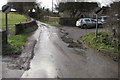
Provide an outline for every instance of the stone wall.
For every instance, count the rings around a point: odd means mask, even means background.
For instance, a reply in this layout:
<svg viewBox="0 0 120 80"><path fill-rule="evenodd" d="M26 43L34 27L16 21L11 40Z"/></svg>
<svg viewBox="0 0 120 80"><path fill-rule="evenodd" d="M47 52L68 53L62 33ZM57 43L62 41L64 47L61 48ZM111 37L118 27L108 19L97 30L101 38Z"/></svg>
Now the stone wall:
<svg viewBox="0 0 120 80"><path fill-rule="evenodd" d="M16 24L15 27L15 33L16 35L24 33L24 30L28 29L28 28L37 26L37 25L36 21L30 21L32 22L24 23Z"/></svg>
<svg viewBox="0 0 120 80"><path fill-rule="evenodd" d="M32 27L36 27L31 29L36 29L37 28L37 24L36 21L30 21L32 22L18 24L15 25L15 33L16 35L24 33L25 30ZM1 39L0 40L0 44L4 45L5 44L7 43L7 39L6 32L5 30L0 30L0 35Z"/></svg>
<svg viewBox="0 0 120 80"><path fill-rule="evenodd" d="M3 45L7 43L7 39L6 32L5 30L0 30L0 37L3 39L0 39L0 45L2 42L2 46Z"/></svg>

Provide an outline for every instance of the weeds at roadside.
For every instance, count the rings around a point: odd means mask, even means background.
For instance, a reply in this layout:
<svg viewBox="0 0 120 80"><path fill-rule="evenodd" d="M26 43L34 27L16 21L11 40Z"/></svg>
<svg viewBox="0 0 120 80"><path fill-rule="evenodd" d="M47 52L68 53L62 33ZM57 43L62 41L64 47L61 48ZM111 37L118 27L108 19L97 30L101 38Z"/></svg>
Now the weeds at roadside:
<svg viewBox="0 0 120 80"><path fill-rule="evenodd" d="M117 58L118 56L119 50L118 49L119 45L118 47L119 43L120 45L119 41L115 40L112 39L114 38L110 37L112 36L105 32L99 32L99 36L96 40L95 33L91 33L86 35L82 37L83 41L91 47L99 51L102 51L103 49L103 54L108 55L114 58Z"/></svg>
<svg viewBox="0 0 120 80"><path fill-rule="evenodd" d="M2 54L5 55L19 54L20 54L21 49L25 44L27 41L27 36L25 35L16 35L14 36L9 36L8 39L8 44L4 45L3 44Z"/></svg>
<svg viewBox="0 0 120 80"><path fill-rule="evenodd" d="M14 54L12 55L16 54L20 54L22 49L22 48L28 40L27 41L27 37L30 35L28 34L34 31L39 27L37 26L32 26L24 30L24 33L20 35L12 35L14 36L10 35L8 38L8 44L4 45L3 44L3 48L2 51L3 55L11 55Z"/></svg>

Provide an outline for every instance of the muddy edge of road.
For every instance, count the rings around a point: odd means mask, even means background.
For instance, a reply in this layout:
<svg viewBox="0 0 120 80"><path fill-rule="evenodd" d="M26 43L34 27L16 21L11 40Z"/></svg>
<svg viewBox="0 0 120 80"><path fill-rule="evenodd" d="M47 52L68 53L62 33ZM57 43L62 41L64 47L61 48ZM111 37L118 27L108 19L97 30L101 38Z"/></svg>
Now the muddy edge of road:
<svg viewBox="0 0 120 80"><path fill-rule="evenodd" d="M25 46L22 47L22 50L20 55L7 56L3 56L2 59L2 77L5 78L20 78L24 72L25 70L29 70L30 68L30 60L33 58L34 54L34 48L36 44L37 41L33 36L35 32L31 33L32 34L28 37L28 41L25 45ZM16 75L11 74L13 73Z"/></svg>
<svg viewBox="0 0 120 80"><path fill-rule="evenodd" d="M87 48L82 41L83 40L77 40L77 41L70 37L68 32L61 28L59 28L60 32L60 36L63 42L67 43L69 48L74 48L76 51L78 47L78 49L80 49L84 50L87 49Z"/></svg>
<svg viewBox="0 0 120 80"><path fill-rule="evenodd" d="M24 72L25 71L30 69L30 62L31 60L34 56L34 48L37 42L37 41L34 37L33 35L36 33L34 31L30 37L29 35L28 41L22 49L21 55L16 55L11 57L5 56L7 57L3 57L2 62L2 67L3 65L2 72L2 77L5 78L12 78L10 77L15 78L20 78ZM70 45L68 45L69 48L73 48L77 51L80 52L77 50L82 49L86 49L85 45L84 47L82 41L75 41L74 39L70 38L68 32L67 32L64 30L60 28L57 29L59 29L59 33L60 37L63 41L64 42ZM11 74L11 72L15 72L13 73L17 75L15 75Z"/></svg>
<svg viewBox="0 0 120 80"><path fill-rule="evenodd" d="M88 32L84 33L82 34L84 35L77 36L75 39L76 32L75 35L71 35L76 31L79 31L77 30L73 30L73 31L70 29L67 28L72 28L67 26L65 27L66 26L62 27L59 27L60 32L60 36L62 40L66 43L67 43L69 48L73 48L75 51L79 52L78 48L79 49L83 51L87 50L88 49L94 50L95 52L102 55L103 56L105 56L111 59L116 62L118 62L118 59L110 57L109 56L104 54L106 51L106 53L110 53L110 51L104 50L105 51L100 50L98 51L92 48L91 48L87 45L85 43L82 39L81 37L94 31L94 30L91 29L91 31L85 30ZM102 31L108 30L106 29L99 29ZM75 26L74 28L76 28Z"/></svg>

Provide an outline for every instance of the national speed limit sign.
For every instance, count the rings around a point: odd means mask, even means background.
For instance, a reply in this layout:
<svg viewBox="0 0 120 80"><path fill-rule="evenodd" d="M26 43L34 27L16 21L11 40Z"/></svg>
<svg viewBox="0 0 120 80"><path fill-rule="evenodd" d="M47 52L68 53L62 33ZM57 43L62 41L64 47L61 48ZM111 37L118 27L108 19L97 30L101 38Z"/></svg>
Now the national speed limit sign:
<svg viewBox="0 0 120 80"><path fill-rule="evenodd" d="M9 13L11 11L11 7L8 5L4 5L2 8L2 12L7 13Z"/></svg>

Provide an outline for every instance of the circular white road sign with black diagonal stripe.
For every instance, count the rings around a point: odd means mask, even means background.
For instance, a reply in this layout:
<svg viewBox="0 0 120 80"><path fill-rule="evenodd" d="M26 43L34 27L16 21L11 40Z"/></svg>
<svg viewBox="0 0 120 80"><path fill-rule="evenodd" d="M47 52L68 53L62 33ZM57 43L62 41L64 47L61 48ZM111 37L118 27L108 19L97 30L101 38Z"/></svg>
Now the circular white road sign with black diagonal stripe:
<svg viewBox="0 0 120 80"><path fill-rule="evenodd" d="M11 7L8 5L4 5L2 8L2 12L7 13L9 13L11 11Z"/></svg>

